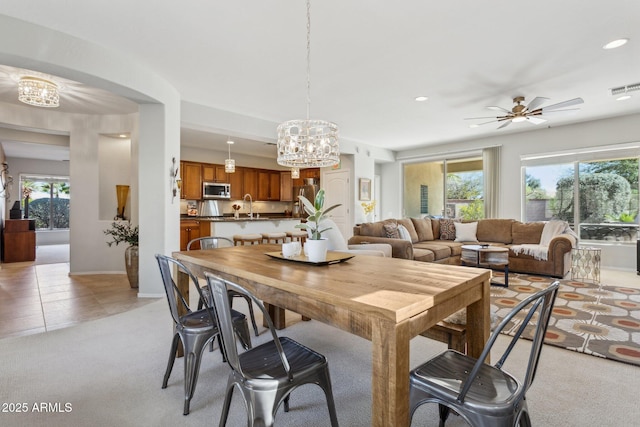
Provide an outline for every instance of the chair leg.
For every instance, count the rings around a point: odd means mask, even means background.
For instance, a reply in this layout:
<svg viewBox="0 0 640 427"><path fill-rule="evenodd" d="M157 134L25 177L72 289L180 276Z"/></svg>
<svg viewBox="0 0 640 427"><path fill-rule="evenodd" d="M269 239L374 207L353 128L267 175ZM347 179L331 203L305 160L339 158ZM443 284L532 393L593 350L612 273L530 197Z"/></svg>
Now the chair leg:
<svg viewBox="0 0 640 427"><path fill-rule="evenodd" d="M319 384L323 390L325 394L326 399L332 427L338 427L337 413L336 411L334 398L333 394L328 366L326 366L323 375Z"/></svg>
<svg viewBox="0 0 640 427"><path fill-rule="evenodd" d="M450 412L450 408L445 405L441 404L439 404L440 427L444 427Z"/></svg>
<svg viewBox="0 0 640 427"><path fill-rule="evenodd" d="M177 351L179 336L178 334L175 334L172 343L168 362L163 381L162 385L162 389L167 388L167 384L175 361Z"/></svg>
<svg viewBox="0 0 640 427"><path fill-rule="evenodd" d="M233 393L235 387L234 384L229 381L227 387L225 398L221 414L219 426L224 427L226 424L228 417L230 407ZM253 425L251 419L249 419L249 425Z"/></svg>

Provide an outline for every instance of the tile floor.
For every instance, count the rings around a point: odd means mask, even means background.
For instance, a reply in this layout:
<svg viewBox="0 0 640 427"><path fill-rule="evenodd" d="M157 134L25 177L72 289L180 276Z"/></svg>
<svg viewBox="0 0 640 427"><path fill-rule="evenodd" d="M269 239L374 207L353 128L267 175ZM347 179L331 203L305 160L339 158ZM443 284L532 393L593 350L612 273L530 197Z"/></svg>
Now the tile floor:
<svg viewBox="0 0 640 427"><path fill-rule="evenodd" d="M131 289L125 275L110 274L68 276L69 268L68 262L60 262L59 254L43 253L38 257L39 262L31 262L0 264L0 338L33 334L66 327L85 321L104 317L122 312L156 301L152 298L137 298L137 290ZM604 270L601 273L601 282L605 284L616 284L640 289L640 278L635 271ZM55 263L43 264L47 259Z"/></svg>

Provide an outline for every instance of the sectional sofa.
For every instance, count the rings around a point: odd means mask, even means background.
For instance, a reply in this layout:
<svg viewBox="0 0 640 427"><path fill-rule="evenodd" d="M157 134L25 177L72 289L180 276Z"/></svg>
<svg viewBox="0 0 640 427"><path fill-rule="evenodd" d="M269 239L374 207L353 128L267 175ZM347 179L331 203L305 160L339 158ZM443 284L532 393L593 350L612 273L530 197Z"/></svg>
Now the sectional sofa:
<svg viewBox="0 0 640 427"><path fill-rule="evenodd" d="M571 267L571 249L577 246L577 236L568 226L555 233L551 239L547 232L545 238L547 245L540 247L541 239L545 226L544 222L523 223L512 219L485 219L463 222L451 219L417 218L403 218L356 225L354 229L354 235L349 239L348 244L385 243L391 244L393 257L446 264L460 265L461 245L485 243L509 248L509 270L513 272L544 275L561 278L569 272ZM540 250L532 254L531 248ZM548 247L548 251L543 250Z"/></svg>

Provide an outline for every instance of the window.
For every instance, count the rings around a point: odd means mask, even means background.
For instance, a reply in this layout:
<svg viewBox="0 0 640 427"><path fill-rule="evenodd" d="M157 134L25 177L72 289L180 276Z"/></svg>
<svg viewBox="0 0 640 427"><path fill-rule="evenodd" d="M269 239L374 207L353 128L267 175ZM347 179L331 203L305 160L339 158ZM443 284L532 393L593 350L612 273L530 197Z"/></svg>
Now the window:
<svg viewBox="0 0 640 427"><path fill-rule="evenodd" d="M526 221L543 221L551 219L560 219L568 221L579 235L581 240L632 243L637 240L639 193L638 173L640 166L636 147L621 146L614 149L594 149L569 155L551 155L536 159L524 159L525 212L524 217Z"/></svg>
<svg viewBox="0 0 640 427"><path fill-rule="evenodd" d="M475 219L484 218L483 159L476 157L468 158L406 164L404 166L404 217L418 217L428 214L438 217L459 217L467 219Z"/></svg>
<svg viewBox="0 0 640 427"><path fill-rule="evenodd" d="M28 218L36 220L36 230L44 230L69 229L69 212L70 192L69 181L68 177L50 177L30 175L21 175L20 180L20 188L23 189L23 208L26 214L28 209ZM24 205L28 201L28 207Z"/></svg>

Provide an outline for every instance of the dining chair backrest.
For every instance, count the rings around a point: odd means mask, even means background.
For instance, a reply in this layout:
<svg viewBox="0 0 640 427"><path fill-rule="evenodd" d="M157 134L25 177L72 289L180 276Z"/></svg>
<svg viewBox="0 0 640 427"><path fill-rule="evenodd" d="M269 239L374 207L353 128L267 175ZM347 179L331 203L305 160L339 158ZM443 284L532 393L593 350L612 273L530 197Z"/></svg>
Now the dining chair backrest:
<svg viewBox="0 0 640 427"><path fill-rule="evenodd" d="M189 241L187 245L186 250L190 250L195 249L194 247L198 242L201 249L212 249L222 247L230 247L234 245L232 240L228 238L224 237L210 236L206 236L193 239Z"/></svg>
<svg viewBox="0 0 640 427"><path fill-rule="evenodd" d="M532 383L537 369L538 363L552 310L559 287L559 281L555 281L546 288L526 298L510 311L493 331L479 358L462 388L458 397L458 401L463 401L482 365L489 354L497 338L510 323L515 316L525 314L521 323L504 352L494 366L500 370L532 319L536 315L535 323L526 371L522 382L523 386L521 392L523 396Z"/></svg>
<svg viewBox="0 0 640 427"><path fill-rule="evenodd" d="M207 309L211 308L209 301L203 293L200 287L197 279L190 270L179 261L173 258L159 254L155 254L159 266L169 306L172 317L175 324L180 324L181 320L180 309L182 308L186 314L192 312L188 302L180 291L173 278L172 271L172 266L176 267L188 276L190 281L198 292L200 297ZM212 325L216 324L211 310L209 310L211 317Z"/></svg>
<svg viewBox="0 0 640 427"><path fill-rule="evenodd" d="M240 375L244 376L236 346L229 343L235 343L232 326L231 307L228 295L229 290L241 295L249 297L262 311L264 319L267 323L275 345L279 354L283 367L287 374L292 380L288 361L282 348L274 326L270 317L263 304L255 296L236 284L209 273L205 273L207 280L213 296L214 311L216 315L219 328L224 346L225 355L230 367Z"/></svg>

